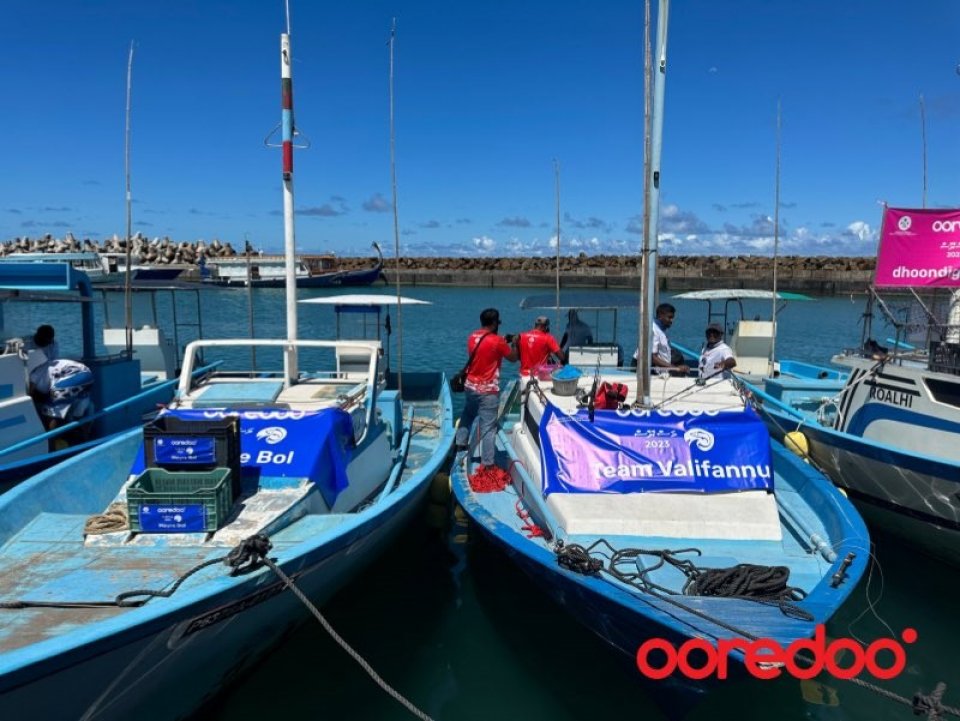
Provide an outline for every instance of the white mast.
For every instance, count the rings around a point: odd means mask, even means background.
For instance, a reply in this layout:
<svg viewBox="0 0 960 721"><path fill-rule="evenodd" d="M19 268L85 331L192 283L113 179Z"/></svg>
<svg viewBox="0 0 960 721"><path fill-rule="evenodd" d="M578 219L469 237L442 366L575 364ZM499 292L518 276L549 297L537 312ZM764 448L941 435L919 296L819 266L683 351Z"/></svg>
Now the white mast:
<svg viewBox="0 0 960 721"><path fill-rule="evenodd" d="M293 143L294 129L289 6L287 6L287 32L281 35L282 135L282 171L284 226L284 244L286 279L286 310L287 340L291 343L286 348L284 354L284 383L287 387L295 383L298 374L296 349L293 343L297 338L297 321L295 259L296 251L294 225L293 173Z"/></svg>

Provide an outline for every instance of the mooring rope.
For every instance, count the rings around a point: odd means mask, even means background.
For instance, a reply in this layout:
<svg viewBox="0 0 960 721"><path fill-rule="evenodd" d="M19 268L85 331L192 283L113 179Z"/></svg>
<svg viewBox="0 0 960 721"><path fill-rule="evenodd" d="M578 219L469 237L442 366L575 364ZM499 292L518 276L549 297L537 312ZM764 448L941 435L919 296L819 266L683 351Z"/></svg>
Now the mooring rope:
<svg viewBox="0 0 960 721"><path fill-rule="evenodd" d="M585 548L577 544L566 545L559 539L555 545L559 565L578 573L595 576L605 573L617 579L642 576L644 573L626 574L613 568L613 559L620 552L604 539L599 540ZM848 679L843 679L911 709L914 715L926 715L930 721L940 721L945 713L960 719L960 708L942 704L942 698L947 686L939 681L931 694L916 693L911 699L857 677ZM634 582L629 584L653 597L712 623L750 641L762 640L758 636L681 602L667 593L656 590L662 588L651 583L646 589L638 587ZM592 556L590 552L600 544L606 545L613 553L609 569L602 559ZM688 562L680 560L677 564L666 560L666 554L682 552L654 551L652 553L679 567ZM802 653L796 653L794 657L812 666L815 660ZM629 552L644 552L639 549L623 549ZM698 549L681 549L689 551Z"/></svg>

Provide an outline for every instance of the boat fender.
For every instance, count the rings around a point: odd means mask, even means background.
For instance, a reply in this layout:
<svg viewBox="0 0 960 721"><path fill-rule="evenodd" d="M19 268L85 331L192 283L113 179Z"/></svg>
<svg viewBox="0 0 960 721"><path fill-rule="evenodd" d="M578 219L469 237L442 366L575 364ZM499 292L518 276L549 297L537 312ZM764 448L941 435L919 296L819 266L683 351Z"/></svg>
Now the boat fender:
<svg viewBox="0 0 960 721"><path fill-rule="evenodd" d="M804 434L800 430L787 433L784 437L784 446L789 450L807 462L809 455L809 444Z"/></svg>

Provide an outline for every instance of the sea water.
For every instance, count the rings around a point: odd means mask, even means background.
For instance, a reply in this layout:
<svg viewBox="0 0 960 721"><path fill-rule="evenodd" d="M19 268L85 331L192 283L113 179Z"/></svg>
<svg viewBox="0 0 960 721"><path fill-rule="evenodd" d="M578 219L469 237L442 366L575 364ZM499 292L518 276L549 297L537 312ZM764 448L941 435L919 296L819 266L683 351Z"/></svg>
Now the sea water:
<svg viewBox="0 0 960 721"><path fill-rule="evenodd" d="M490 719L617 721L666 718L640 682L635 667L555 604L503 554L479 537L453 508L433 503L381 558L343 589L322 610L335 628L389 683L438 721L475 721ZM945 702L960 706L957 643L960 639L956 571L917 554L894 539L873 530L876 564L828 626L830 637L854 637L865 643L914 627L920 636L908 649L906 671L885 687L907 698L919 690L929 693L939 680L948 684ZM279 644L248 674L236 679L196 715L195 721L221 721L256 718L308 721L315 719L410 719L312 619ZM396 369L402 356L404 370L440 369L451 375L466 362L465 341L484 307L497 306L503 319L502 334L524 331L540 313L555 318L554 311L519 309L520 299L544 289L458 289L422 287L401 289L403 294L433 303L391 311L390 365ZM748 680L722 685L690 713L689 719L824 720L911 719L910 710L864 689L823 676L805 683L784 677L773 681ZM859 344L863 296L845 296L790 303L779 316L777 356L826 364L833 352ZM203 331L207 338L247 336L250 326L245 289L212 289L202 292ZM56 306L43 304L6 316L7 326L28 333L43 322L55 323L63 355L80 352L75 327ZM283 290L254 290L254 333L261 338L284 335ZM708 320L704 302L676 301L677 315L670 339L699 349ZM330 338L336 329L330 306L300 305L300 338ZM618 337L630 353L638 338L636 311L623 307L618 315ZM770 303L746 303L746 317L769 317ZM566 318L553 319L552 330L559 339ZM303 291L301 297L337 294L336 290ZM504 380L516 376L516 365L504 363ZM236 366L250 362L247 351L237 353ZM451 521L440 528L427 520L445 517ZM377 287L372 291L395 294L394 287Z"/></svg>

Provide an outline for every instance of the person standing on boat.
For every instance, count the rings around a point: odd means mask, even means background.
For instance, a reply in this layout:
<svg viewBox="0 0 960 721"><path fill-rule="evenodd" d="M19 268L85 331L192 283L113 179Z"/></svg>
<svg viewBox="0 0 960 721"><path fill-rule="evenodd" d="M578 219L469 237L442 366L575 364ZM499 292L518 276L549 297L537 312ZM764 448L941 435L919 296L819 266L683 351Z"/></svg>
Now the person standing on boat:
<svg viewBox="0 0 960 721"><path fill-rule="evenodd" d="M46 428L50 430L75 420L79 420L93 411L91 392L93 374L85 364L68 359L60 358L53 327L49 325L41 325L35 333L29 348L27 363L30 386L29 391L35 402ZM81 430L78 437L85 435L86 428Z"/></svg>
<svg viewBox="0 0 960 721"><path fill-rule="evenodd" d="M673 352L666 331L672 326L676 313L675 307L669 303L660 303L656 309L656 316L652 325L651 346L651 370L656 373L663 369L674 375L686 375L690 369L684 362L674 363ZM638 358L639 348L633 356L635 366Z"/></svg>
<svg viewBox="0 0 960 721"><path fill-rule="evenodd" d="M578 312L575 308L568 311L568 322L560 342L560 347L564 360L568 359L569 350L570 346L578 346L587 345L593 343L592 330L588 324L579 319Z"/></svg>
<svg viewBox="0 0 960 721"><path fill-rule="evenodd" d="M538 316L535 321L533 329L519 334L517 345L520 363L520 376L532 375L552 357L560 362L560 346L550 332L550 322L547 316Z"/></svg>
<svg viewBox="0 0 960 721"><path fill-rule="evenodd" d="M471 428L475 420L478 422L481 448L481 470L494 467L495 443L499 397L499 380L502 361L517 362L519 355L517 349L512 344L513 336L502 337L497 333L501 323L499 312L496 308L487 308L480 313L481 327L470 334L467 340L467 353L472 356L468 369L465 384L465 405L458 424L456 435L457 450L465 450L468 445Z"/></svg>
<svg viewBox="0 0 960 721"><path fill-rule="evenodd" d="M701 352L699 363L699 379L704 380L721 374L726 371L736 367L736 360L731 349L723 340L724 331L720 324L713 323L708 325L705 332L706 342Z"/></svg>

